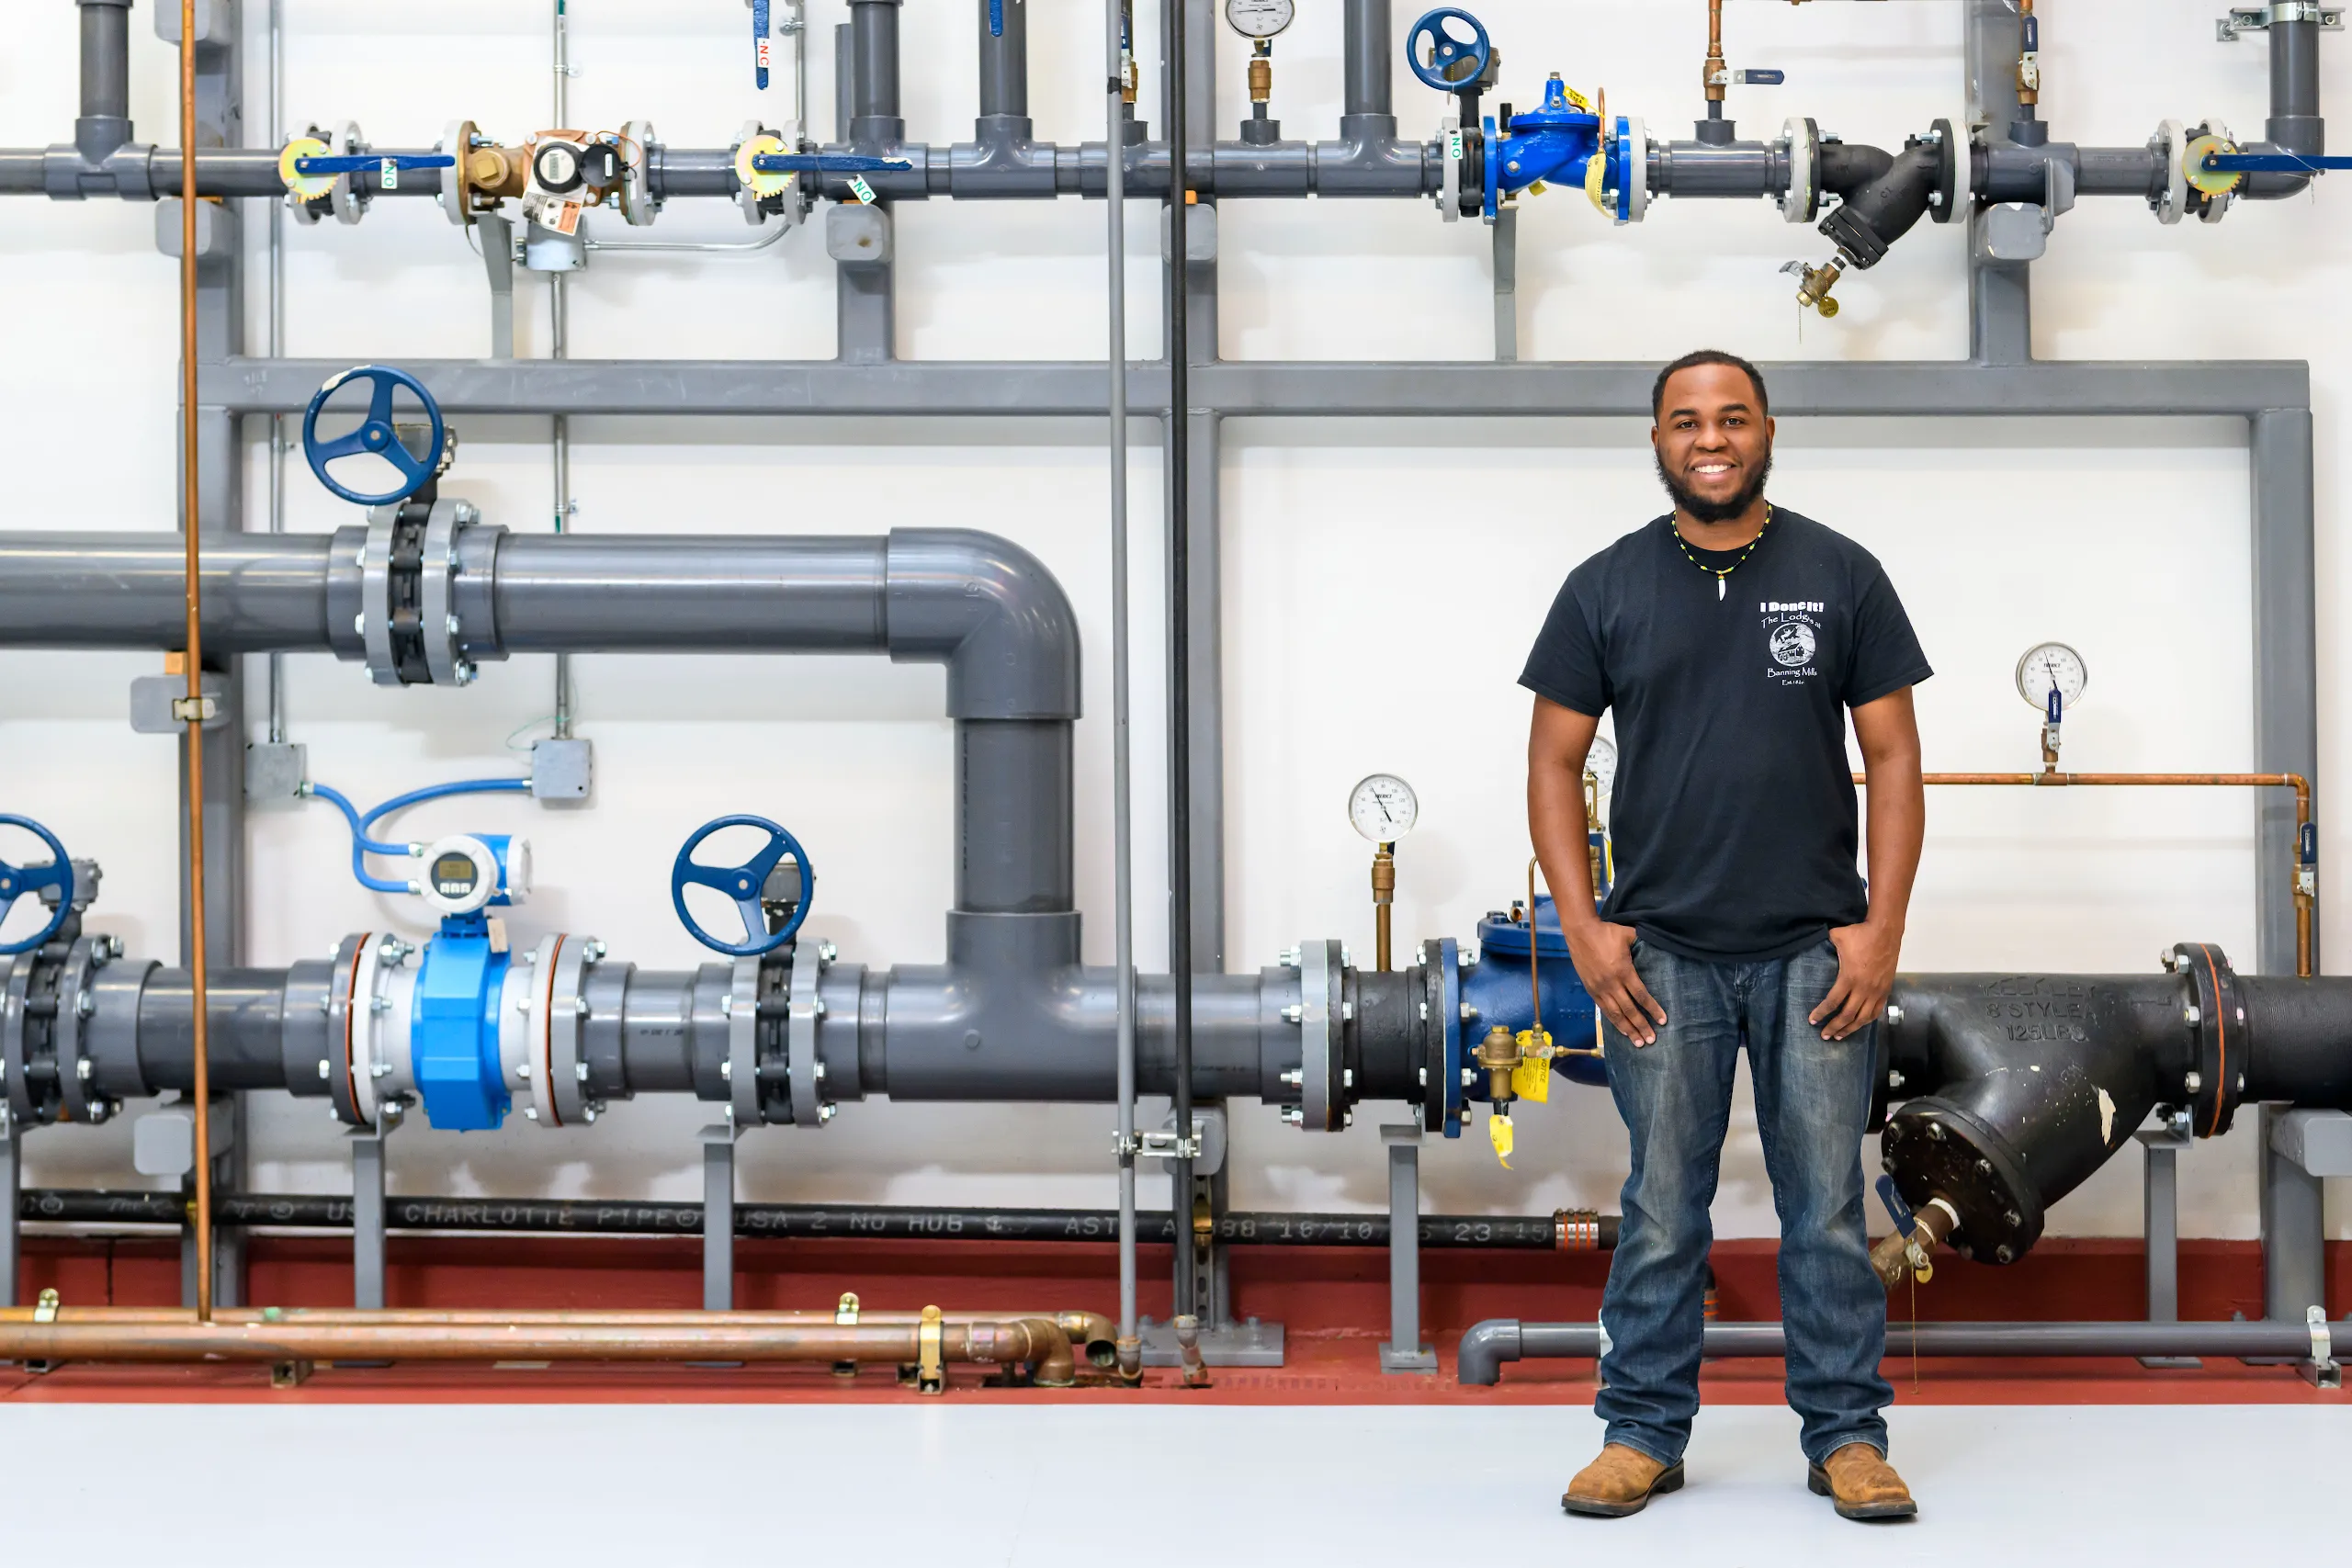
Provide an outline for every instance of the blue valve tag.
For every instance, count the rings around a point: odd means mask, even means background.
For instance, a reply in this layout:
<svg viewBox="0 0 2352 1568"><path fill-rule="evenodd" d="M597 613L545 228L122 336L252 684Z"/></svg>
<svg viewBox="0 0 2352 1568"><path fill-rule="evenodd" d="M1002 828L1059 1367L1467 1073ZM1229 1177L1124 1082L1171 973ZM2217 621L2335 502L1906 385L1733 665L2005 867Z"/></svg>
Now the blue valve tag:
<svg viewBox="0 0 2352 1568"><path fill-rule="evenodd" d="M1891 1175L1881 1175L1876 1183L1876 1191L1894 1224L1899 1234L1907 1239L1916 1234L1918 1226L1915 1213L1897 1191Z"/></svg>
<svg viewBox="0 0 2352 1568"><path fill-rule="evenodd" d="M1737 85L1783 85L1787 77L1785 72L1778 69L1747 69L1735 73L1734 80Z"/></svg>
<svg viewBox="0 0 2352 1568"><path fill-rule="evenodd" d="M754 42L756 87L764 91L770 86L772 53L771 0L752 0L752 25Z"/></svg>
<svg viewBox="0 0 2352 1568"><path fill-rule="evenodd" d="M2307 866L2316 865L2319 858L2319 849L2318 829L2315 823L2306 823L2301 828L2299 837L2299 860L2301 864Z"/></svg>
<svg viewBox="0 0 2352 1568"><path fill-rule="evenodd" d="M1002 37L1004 29L1004 7L1005 0L989 0L989 17L990 32L992 37Z"/></svg>
<svg viewBox="0 0 2352 1568"><path fill-rule="evenodd" d="M848 183L852 193L862 205L874 205L877 198L875 192L862 175L853 175Z"/></svg>
<svg viewBox="0 0 2352 1568"><path fill-rule="evenodd" d="M2047 701L2048 722L2054 727L2062 722L2063 707L2063 698L2061 694L2054 686L2049 694Z"/></svg>

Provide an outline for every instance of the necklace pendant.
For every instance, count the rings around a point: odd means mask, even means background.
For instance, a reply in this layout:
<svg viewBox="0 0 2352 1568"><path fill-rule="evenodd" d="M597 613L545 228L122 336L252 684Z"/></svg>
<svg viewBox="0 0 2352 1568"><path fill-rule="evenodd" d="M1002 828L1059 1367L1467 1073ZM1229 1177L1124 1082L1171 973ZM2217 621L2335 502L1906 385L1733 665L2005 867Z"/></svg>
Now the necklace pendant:
<svg viewBox="0 0 2352 1568"><path fill-rule="evenodd" d="M1719 602L1727 598L1727 580L1719 574L1718 579L1718 592Z"/></svg>

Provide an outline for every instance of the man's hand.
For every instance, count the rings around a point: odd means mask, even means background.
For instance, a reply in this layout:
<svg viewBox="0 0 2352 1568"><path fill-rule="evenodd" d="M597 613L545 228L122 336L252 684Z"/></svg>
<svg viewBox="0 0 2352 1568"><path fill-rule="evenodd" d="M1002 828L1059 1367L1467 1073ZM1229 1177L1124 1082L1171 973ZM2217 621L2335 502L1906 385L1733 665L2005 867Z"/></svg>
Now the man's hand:
<svg viewBox="0 0 2352 1568"><path fill-rule="evenodd" d="M1607 1021L1638 1047L1656 1043L1656 1027L1667 1023L1667 1014L1646 988L1635 968L1631 953L1637 936L1634 928L1595 920L1577 922L1564 931L1577 975Z"/></svg>
<svg viewBox="0 0 2352 1568"><path fill-rule="evenodd" d="M1809 1022L1822 1025L1822 1038L1835 1042L1849 1038L1882 1015L1900 961L1901 932L1869 922L1830 930L1828 934L1838 956L1838 976L1829 994L1809 1016Z"/></svg>

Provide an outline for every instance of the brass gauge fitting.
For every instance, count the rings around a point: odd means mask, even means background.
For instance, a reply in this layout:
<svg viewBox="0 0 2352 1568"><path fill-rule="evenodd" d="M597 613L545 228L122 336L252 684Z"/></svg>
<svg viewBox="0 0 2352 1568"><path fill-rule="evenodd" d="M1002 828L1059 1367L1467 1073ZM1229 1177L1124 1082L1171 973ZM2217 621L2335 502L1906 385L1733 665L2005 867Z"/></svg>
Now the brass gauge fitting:
<svg viewBox="0 0 2352 1568"><path fill-rule="evenodd" d="M1498 1108L1509 1105L1517 1098L1511 1077L1523 1059L1519 1039L1507 1028L1498 1025L1491 1028L1474 1054L1479 1067L1488 1075L1490 1101Z"/></svg>
<svg viewBox="0 0 2352 1568"><path fill-rule="evenodd" d="M1271 39L1261 39L1257 42L1249 67L1249 86L1250 102L1257 104L1270 102L1272 81Z"/></svg>

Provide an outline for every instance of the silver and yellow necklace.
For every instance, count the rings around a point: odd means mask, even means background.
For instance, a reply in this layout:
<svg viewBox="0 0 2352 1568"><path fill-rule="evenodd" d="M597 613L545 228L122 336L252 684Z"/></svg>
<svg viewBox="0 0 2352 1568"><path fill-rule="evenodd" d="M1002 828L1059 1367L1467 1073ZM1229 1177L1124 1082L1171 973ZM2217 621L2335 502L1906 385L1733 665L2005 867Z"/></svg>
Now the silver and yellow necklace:
<svg viewBox="0 0 2352 1568"><path fill-rule="evenodd" d="M1774 515L1772 507L1768 502L1763 525L1757 536L1730 565L1720 569L1712 568L1700 561L1691 552L1678 525L1669 517L1669 525L1679 547L1690 562L1702 572L1713 576L1717 582L1719 601L1727 598L1727 580L1755 551L1768 533Z"/></svg>

